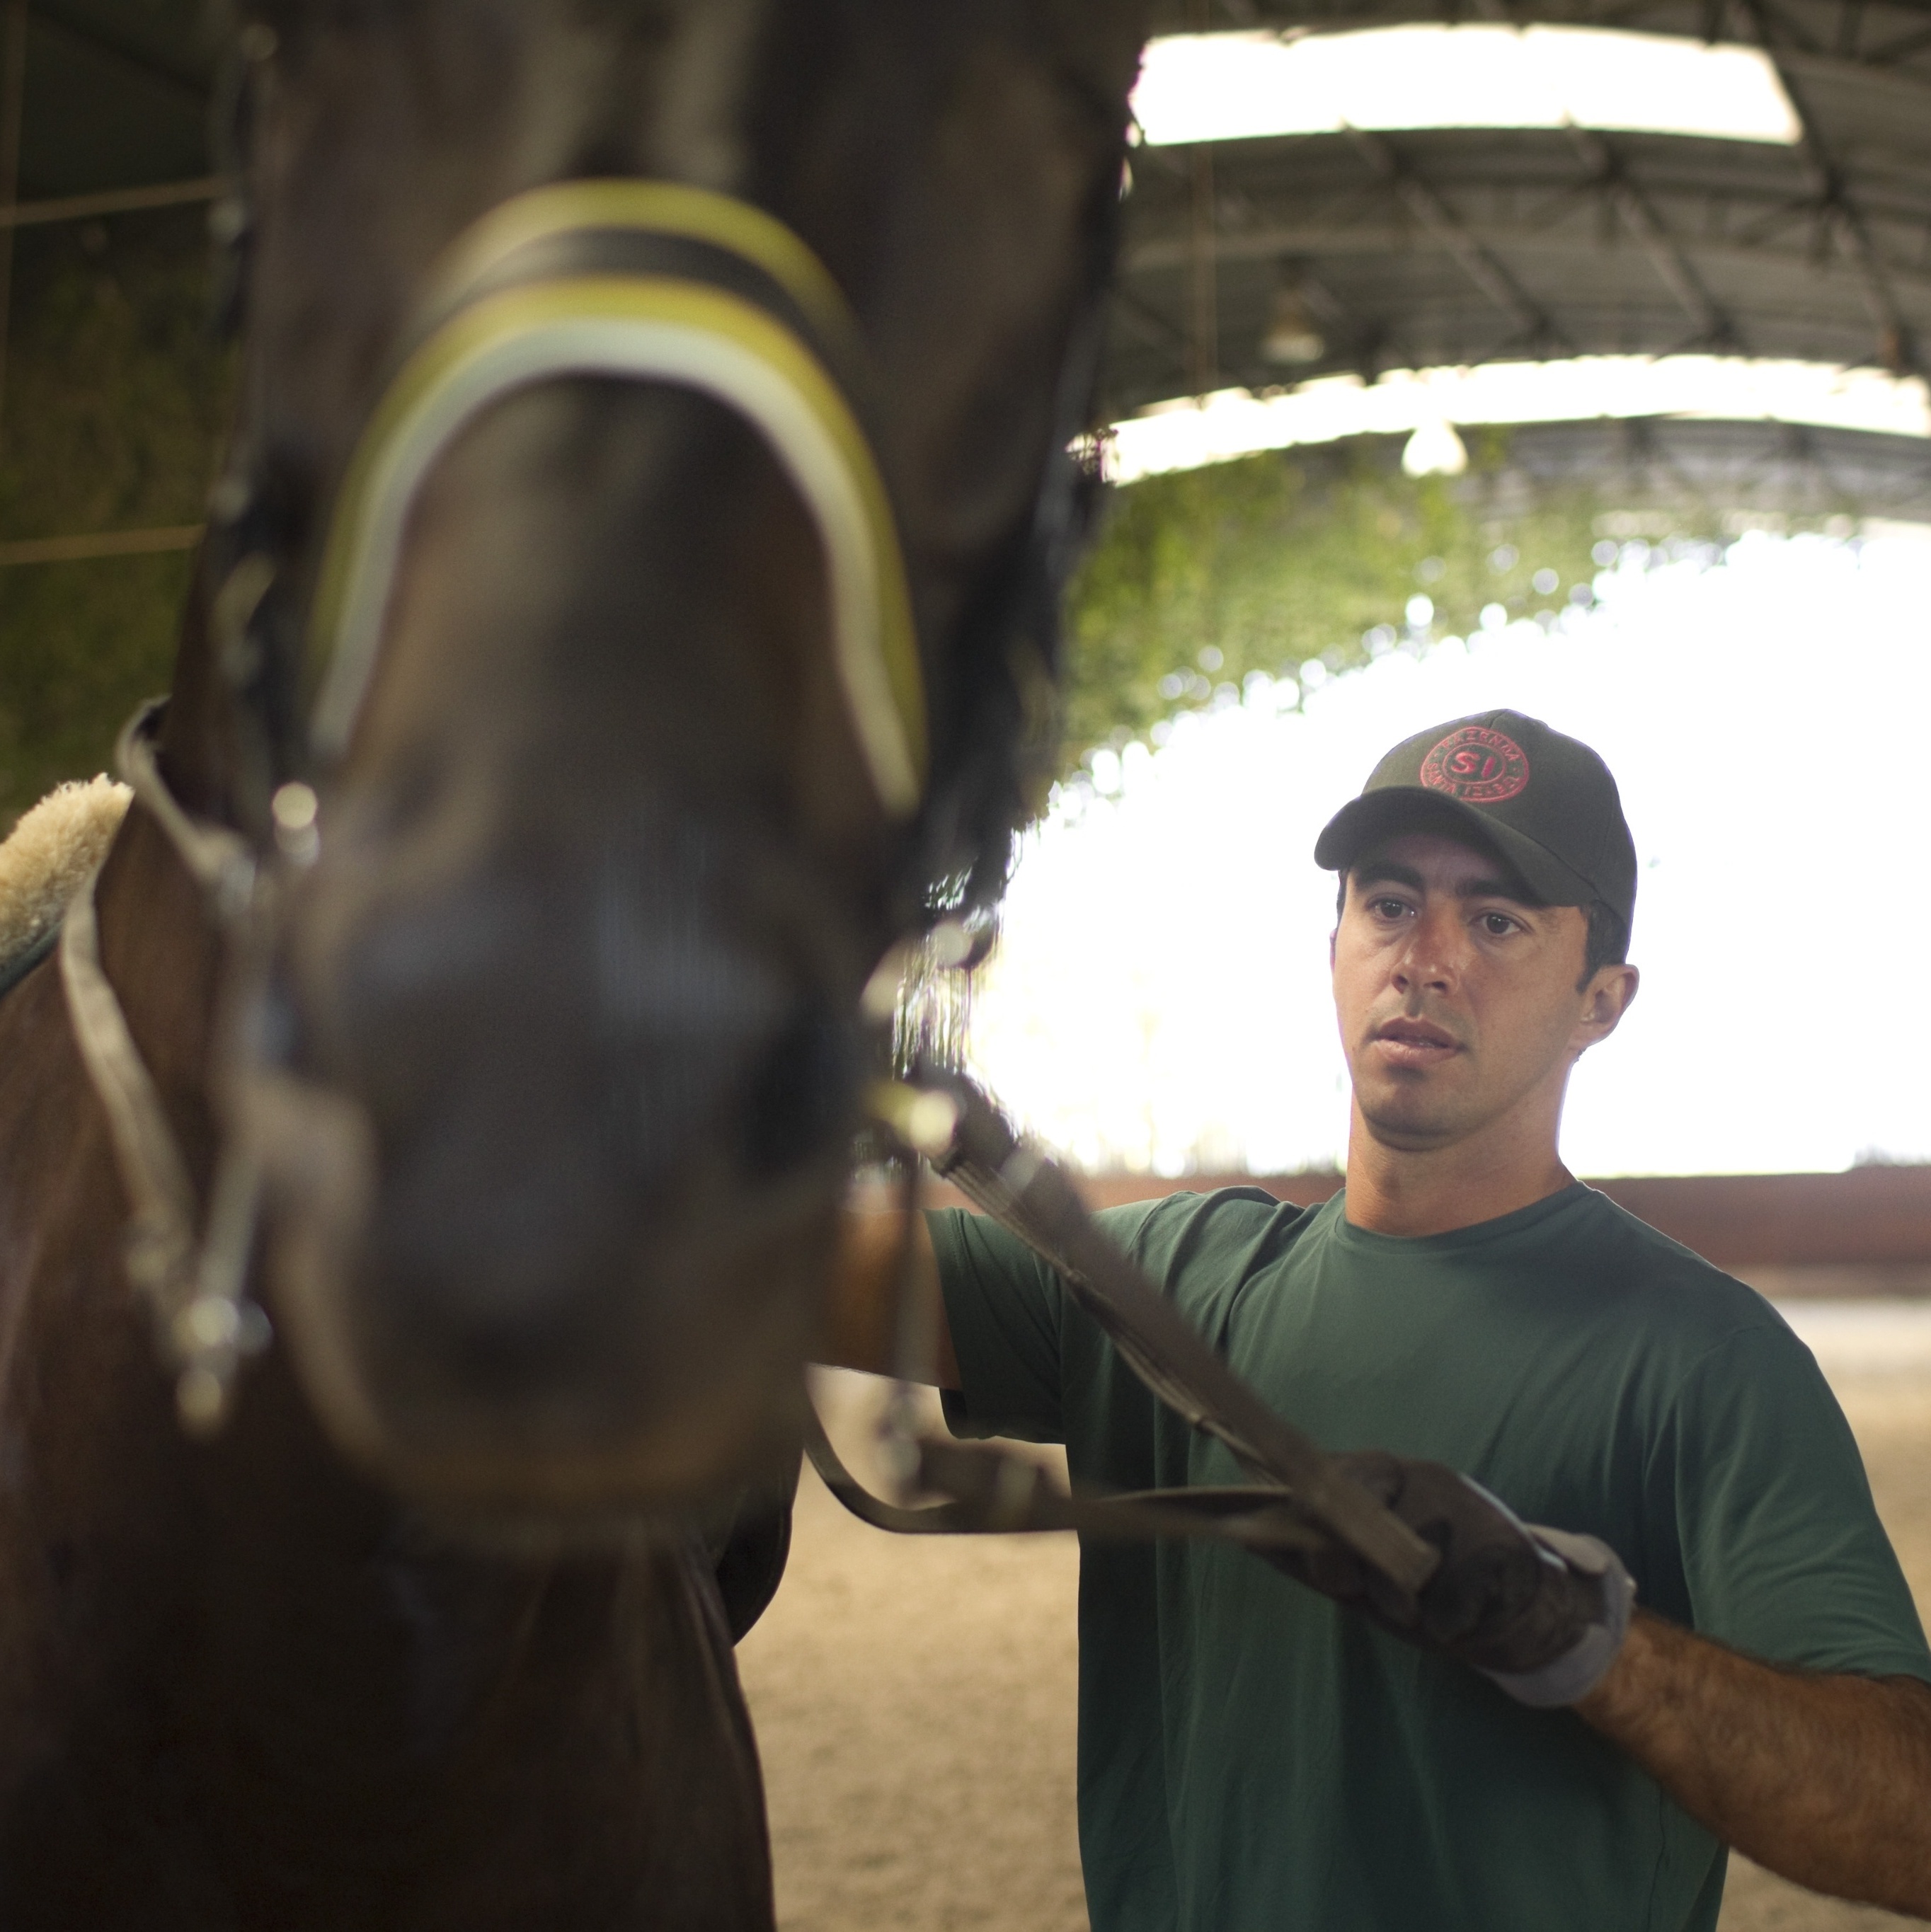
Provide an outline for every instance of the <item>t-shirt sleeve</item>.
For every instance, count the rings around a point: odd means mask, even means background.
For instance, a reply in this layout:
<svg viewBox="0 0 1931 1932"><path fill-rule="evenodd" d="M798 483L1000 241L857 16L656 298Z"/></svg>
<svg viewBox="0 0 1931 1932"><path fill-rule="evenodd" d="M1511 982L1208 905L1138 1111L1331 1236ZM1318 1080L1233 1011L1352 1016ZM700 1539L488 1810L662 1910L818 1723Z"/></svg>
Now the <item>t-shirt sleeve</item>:
<svg viewBox="0 0 1931 1932"><path fill-rule="evenodd" d="M1847 1421L1809 1350L1781 1325L1732 1334L1693 1366L1677 1393L1671 1422L1652 1462L1651 1480L1671 1490L1692 1624L1701 1633L1765 1660L1823 1671L1931 1678L1931 1656L1911 1593L1876 1511L1859 1451Z"/></svg>
<svg viewBox="0 0 1931 1932"><path fill-rule="evenodd" d="M989 1218L960 1209L928 1210L926 1218L938 1261L944 1309L963 1388L945 1394L945 1418L955 1434L972 1436L1003 1436L1044 1442L1065 1440L1062 1338L1067 1313L1067 1294L1059 1276L1020 1240ZM1146 1218L1158 1203L1138 1203L1101 1211L1095 1219L1119 1244L1131 1249Z"/></svg>

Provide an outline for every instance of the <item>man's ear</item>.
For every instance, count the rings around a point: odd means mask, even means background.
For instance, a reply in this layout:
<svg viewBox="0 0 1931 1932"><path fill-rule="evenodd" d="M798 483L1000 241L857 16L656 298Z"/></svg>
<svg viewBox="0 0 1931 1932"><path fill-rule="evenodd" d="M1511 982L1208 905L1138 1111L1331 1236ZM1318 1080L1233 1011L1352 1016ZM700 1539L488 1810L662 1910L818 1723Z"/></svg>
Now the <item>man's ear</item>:
<svg viewBox="0 0 1931 1932"><path fill-rule="evenodd" d="M1640 984L1640 971L1633 965L1625 963L1605 965L1597 970L1583 991L1581 1014L1572 1040L1578 1054L1608 1037L1614 1031L1635 996Z"/></svg>

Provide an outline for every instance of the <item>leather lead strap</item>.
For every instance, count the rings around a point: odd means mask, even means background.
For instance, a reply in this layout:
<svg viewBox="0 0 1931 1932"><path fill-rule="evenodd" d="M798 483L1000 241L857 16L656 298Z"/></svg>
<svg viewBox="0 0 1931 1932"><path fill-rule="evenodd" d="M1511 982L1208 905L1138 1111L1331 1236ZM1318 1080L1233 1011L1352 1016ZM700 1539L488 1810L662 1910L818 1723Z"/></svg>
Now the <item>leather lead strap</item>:
<svg viewBox="0 0 1931 1932"><path fill-rule="evenodd" d="M868 1490L844 1465L813 1410L806 1422L805 1450L828 1490L849 1512L875 1527L897 1534L1010 1534L1074 1531L1089 1538L1118 1541L1179 1538L1233 1542L1257 1551L1308 1553L1328 1548L1332 1539L1306 1522L1290 1492L1263 1485L1161 1490L1084 1497L1059 1490L1036 1462L992 1444L962 1445L929 1438L921 1441L917 1487L947 1498L936 1504L914 1507L890 1503Z"/></svg>
<svg viewBox="0 0 1931 1932"><path fill-rule="evenodd" d="M1205 1493L1257 1496L1294 1515L1319 1543L1342 1545L1411 1600L1439 1566L1439 1553L1334 1462L1311 1438L1280 1416L1215 1352L1127 1256L1097 1227L1066 1175L1048 1158L1023 1144L979 1089L957 1075L926 1073L890 1112L938 1173L1053 1268L1076 1300L1110 1338L1131 1370L1157 1396L1200 1431L1223 1442L1257 1482L1257 1490ZM1203 1492L1149 1492L1160 1510L1181 1515L1190 1507L1180 1499ZM1252 1538L1233 1533L1223 1520L1217 1528L1179 1532ZM929 1469L943 1491L956 1468ZM1080 1507L1104 1510L1113 1504L1096 1499ZM921 1444L929 1463L938 1444ZM1127 1532L1168 1535L1171 1528Z"/></svg>

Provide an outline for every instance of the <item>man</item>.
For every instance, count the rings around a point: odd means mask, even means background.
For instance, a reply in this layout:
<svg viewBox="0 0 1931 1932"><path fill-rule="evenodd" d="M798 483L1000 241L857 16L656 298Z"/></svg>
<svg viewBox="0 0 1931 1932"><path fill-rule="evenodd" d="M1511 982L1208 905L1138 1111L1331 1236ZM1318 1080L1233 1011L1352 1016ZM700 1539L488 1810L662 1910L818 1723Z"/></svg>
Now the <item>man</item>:
<svg viewBox="0 0 1931 1932"><path fill-rule="evenodd" d="M1112 1233L1277 1408L1335 1451L1378 1449L1463 1472L1527 1520L1601 1540L1635 1580L1637 1612L1557 1694L1572 1708L1533 1708L1461 1661L1399 1639L1241 1551L1196 1544L1086 1548L1081 1567L1080 1796L1082 1849L1095 1932L1587 1932L1715 1926L1728 1844L1806 1886L1931 1916L1931 1657L1842 1418L1808 1352L1758 1297L1574 1180L1557 1152L1563 1097L1575 1060L1615 1030L1638 982L1626 958L1636 863L1612 777L1588 747L1505 710L1443 725L1397 746L1321 835L1316 860L1341 875L1332 983L1354 1092L1346 1191L1320 1209L1297 1211L1247 1188L1137 1204L1102 1216ZM987 1220L941 1211L913 1234L945 1311L937 1375L959 1430L1065 1442L1074 1479L1120 1489L1239 1480L1230 1457L1157 1406L1031 1252ZM834 1354L857 1367L884 1365L895 1217L852 1222ZM1744 972L1773 969L1782 905L1713 905L1710 934Z"/></svg>

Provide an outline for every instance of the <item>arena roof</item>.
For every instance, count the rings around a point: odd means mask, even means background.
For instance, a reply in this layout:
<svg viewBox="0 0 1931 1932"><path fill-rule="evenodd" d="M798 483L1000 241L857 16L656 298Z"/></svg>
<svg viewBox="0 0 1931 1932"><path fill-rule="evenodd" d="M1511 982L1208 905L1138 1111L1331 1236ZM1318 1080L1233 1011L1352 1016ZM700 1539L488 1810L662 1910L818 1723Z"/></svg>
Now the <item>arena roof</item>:
<svg viewBox="0 0 1931 1932"><path fill-rule="evenodd" d="M1658 417L1539 422L1512 431L1502 467L1464 484L1464 499L1500 514L1528 509L1564 488L1584 484L1606 510L1597 520L1600 533L1619 538L1662 536L1677 526L1677 512L1698 517L1719 506L1725 535L1755 530L1782 533L1798 520L1841 536L1884 534L1887 524L1931 525L1931 442L1920 437L1763 420L1695 420Z"/></svg>
<svg viewBox="0 0 1931 1932"><path fill-rule="evenodd" d="M1771 62L1794 118L1779 130L1741 76L1739 114L1762 122L1747 140L1606 127L1401 127L1431 111L1427 90L1380 116L1384 127L1137 148L1126 207L1125 272L1105 370L1106 407L1116 418L1162 400L1236 386L1263 392L1313 378L1595 355L1696 353L1786 358L1922 374L1931 356L1931 0L1162 0L1158 31L1330 36L1407 25L1594 28L1750 50ZM19 194L22 220L206 195L213 59L206 0L35 0L28 10ZM1920 496L1922 442L1886 436L1883 460L1851 464L1886 506ZM1782 470L1830 445L1833 488L1856 442L1836 433L1777 442ZM1670 438L1677 456L1731 448L1716 431L1683 430ZM1488 117L1508 111L1512 89L1489 88ZM1436 105L1450 118L1460 111L1445 80Z"/></svg>
<svg viewBox="0 0 1931 1932"><path fill-rule="evenodd" d="M1797 117L1795 141L1744 140L1584 128L1367 129L1137 148L1127 212L1126 274L1108 362L1108 405L1116 416L1154 400L1237 385L1257 388L1324 374L1589 355L1707 351L1922 372L1931 338L1931 6L1843 0L1542 0L1532 10L1437 0L1222 0L1163 9L1161 30L1331 32L1417 23L1543 22L1737 44L1768 56Z"/></svg>

